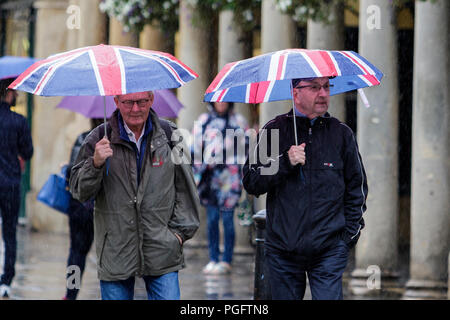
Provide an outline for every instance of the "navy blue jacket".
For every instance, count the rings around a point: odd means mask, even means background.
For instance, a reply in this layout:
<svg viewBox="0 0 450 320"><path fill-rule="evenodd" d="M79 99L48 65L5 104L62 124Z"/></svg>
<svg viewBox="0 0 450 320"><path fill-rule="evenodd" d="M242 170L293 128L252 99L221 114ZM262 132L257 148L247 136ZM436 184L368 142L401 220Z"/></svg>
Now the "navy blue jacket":
<svg viewBox="0 0 450 320"><path fill-rule="evenodd" d="M29 160L33 154L33 148L30 130L26 118L21 115L10 110L10 106L6 103L0 101L0 187L7 187L20 185L21 175L20 163L17 156L21 156L25 160Z"/></svg>
<svg viewBox="0 0 450 320"><path fill-rule="evenodd" d="M368 190L366 176L354 134L348 126L327 114L317 118L313 124L305 117L296 116L298 144L306 143L306 161L304 166L298 165L292 166L286 153L295 142L293 119L292 111L268 122L258 136L259 143L251 156L255 156L252 164L247 161L243 169L244 176L243 183L248 193L258 196L267 192L266 207L267 211L266 230L266 245L270 248L282 251L293 252L308 256L317 254L342 238L350 248L355 245L364 226L362 215L366 208L366 199ZM270 129L279 129L278 150L270 157L273 147L269 142L266 160L259 157L259 149L263 147L266 133L270 143L273 133ZM270 165L279 169L272 174L262 174Z"/></svg>

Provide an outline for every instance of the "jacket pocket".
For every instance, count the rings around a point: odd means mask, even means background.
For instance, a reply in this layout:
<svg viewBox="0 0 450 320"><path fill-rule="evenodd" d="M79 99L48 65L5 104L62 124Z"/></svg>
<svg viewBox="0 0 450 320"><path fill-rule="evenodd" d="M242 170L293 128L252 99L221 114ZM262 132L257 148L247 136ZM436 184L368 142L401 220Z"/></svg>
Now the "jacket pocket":
<svg viewBox="0 0 450 320"><path fill-rule="evenodd" d="M109 232L105 232L104 236L101 239L100 245L99 246L100 250L98 255L99 257L99 265L101 269L103 267L102 263L104 251L105 246L108 233Z"/></svg>

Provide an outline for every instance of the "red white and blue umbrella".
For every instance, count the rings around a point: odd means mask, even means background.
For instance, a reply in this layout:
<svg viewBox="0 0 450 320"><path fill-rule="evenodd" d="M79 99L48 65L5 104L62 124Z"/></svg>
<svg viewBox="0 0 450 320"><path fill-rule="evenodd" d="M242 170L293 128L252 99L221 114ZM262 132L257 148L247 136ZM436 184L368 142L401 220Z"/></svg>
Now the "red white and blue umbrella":
<svg viewBox="0 0 450 320"><path fill-rule="evenodd" d="M23 91L42 96L103 96L104 106L105 137L107 137L106 122L106 96L118 95L155 90L177 88L198 77L194 71L170 54L162 52L122 46L100 44L95 46L84 47L50 56L33 64L20 75L8 88Z"/></svg>
<svg viewBox="0 0 450 320"><path fill-rule="evenodd" d="M53 55L35 63L21 74L8 88L25 91L34 94L44 96L78 96L82 95L99 96L116 95L162 89L177 88L198 77L195 72L173 56L167 53L122 46L106 45L97 45L73 50Z"/></svg>
<svg viewBox="0 0 450 320"><path fill-rule="evenodd" d="M331 88L330 95L337 94L370 86L379 85L383 74L370 62L358 54L352 51L340 51L293 49L286 49L230 63L224 66L207 89L205 94L204 101L214 102L219 101L255 103L292 99L291 88L291 79L300 78L335 77L330 79Z"/></svg>

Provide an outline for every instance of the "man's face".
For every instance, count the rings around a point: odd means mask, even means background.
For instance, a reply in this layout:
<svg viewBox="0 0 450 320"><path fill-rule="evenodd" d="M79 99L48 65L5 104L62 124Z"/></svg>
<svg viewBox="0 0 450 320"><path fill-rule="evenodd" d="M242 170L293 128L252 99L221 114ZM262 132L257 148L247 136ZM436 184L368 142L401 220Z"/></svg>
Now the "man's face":
<svg viewBox="0 0 450 320"><path fill-rule="evenodd" d="M323 115L327 112L328 108L330 95L329 86L329 80L326 76L309 81L301 81L293 90L294 102L296 107L300 112L304 114L310 119Z"/></svg>
<svg viewBox="0 0 450 320"><path fill-rule="evenodd" d="M14 106L16 105L16 101L18 94L15 90L9 89L8 89L6 93L5 100L10 106Z"/></svg>
<svg viewBox="0 0 450 320"><path fill-rule="evenodd" d="M118 96L114 98L116 105L120 111L124 121L131 130L135 129L139 129L143 126L147 119L149 114L150 109L153 103L154 97L153 93L145 92L141 92L137 93L132 93Z"/></svg>

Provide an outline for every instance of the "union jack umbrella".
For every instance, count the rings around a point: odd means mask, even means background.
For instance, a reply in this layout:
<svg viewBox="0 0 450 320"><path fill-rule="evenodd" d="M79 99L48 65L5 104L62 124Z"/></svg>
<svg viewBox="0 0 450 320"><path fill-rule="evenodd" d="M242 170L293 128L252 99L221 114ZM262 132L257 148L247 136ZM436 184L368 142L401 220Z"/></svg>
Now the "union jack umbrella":
<svg viewBox="0 0 450 320"><path fill-rule="evenodd" d="M195 72L173 56L167 53L122 46L106 45L101 45L85 47L53 55L35 63L23 72L8 88L43 96L75 96L88 95L93 96L98 95L103 96L124 94L152 90L176 88L198 77Z"/></svg>
<svg viewBox="0 0 450 320"><path fill-rule="evenodd" d="M226 64L207 89L203 101L212 102L218 102L225 101L229 102L258 103L281 100L292 100L292 79L305 78L331 77L330 82L330 95L337 94L357 89L364 103L368 108L369 104L361 88L379 85L383 74L367 60L353 51L339 51L296 49L286 49ZM298 144L294 109L293 107L294 131L296 144Z"/></svg>
<svg viewBox="0 0 450 320"><path fill-rule="evenodd" d="M137 92L142 92L152 90L176 88L198 77L195 72L173 56L167 53L123 46L109 45L101 45L84 47L50 56L33 64L20 75L8 88L25 91L34 94L44 96L101 96L120 95ZM106 137L106 98L104 98L104 110L105 132Z"/></svg>
<svg viewBox="0 0 450 320"><path fill-rule="evenodd" d="M358 54L352 51L340 51L293 49L286 49L230 63L224 66L207 89L203 101L212 102L226 101L231 102L256 103L292 99L291 90L291 80L299 78L334 77L330 79L330 84L334 86L330 90L330 95L341 93L370 86L379 85L383 74L374 65Z"/></svg>
<svg viewBox="0 0 450 320"><path fill-rule="evenodd" d="M167 53L123 46L109 45L101 45L84 47L50 56L33 64L20 75L8 88L25 91L34 94L44 96L104 96L104 113L105 137L107 137L106 122L106 96L117 95L154 90L176 88L198 77L195 72L173 56Z"/></svg>

